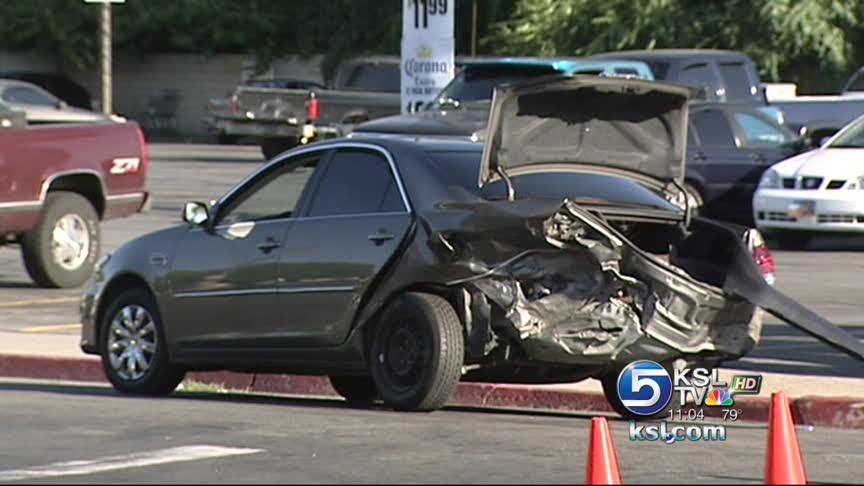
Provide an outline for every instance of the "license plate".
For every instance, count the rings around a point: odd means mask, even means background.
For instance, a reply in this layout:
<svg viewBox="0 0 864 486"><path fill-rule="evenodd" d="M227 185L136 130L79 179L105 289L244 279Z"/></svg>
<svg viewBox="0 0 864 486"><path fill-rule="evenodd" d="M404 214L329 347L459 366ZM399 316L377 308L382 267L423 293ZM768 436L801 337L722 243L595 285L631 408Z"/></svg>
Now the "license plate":
<svg viewBox="0 0 864 486"><path fill-rule="evenodd" d="M789 204L788 211L788 215L791 217L804 217L811 216L815 215L815 201L794 201Z"/></svg>

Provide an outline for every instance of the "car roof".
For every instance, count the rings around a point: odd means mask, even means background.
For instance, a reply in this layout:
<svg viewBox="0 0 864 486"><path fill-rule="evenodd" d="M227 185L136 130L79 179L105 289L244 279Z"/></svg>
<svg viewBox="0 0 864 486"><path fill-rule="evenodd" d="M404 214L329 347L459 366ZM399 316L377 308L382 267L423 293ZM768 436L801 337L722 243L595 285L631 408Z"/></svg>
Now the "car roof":
<svg viewBox="0 0 864 486"><path fill-rule="evenodd" d="M475 152L479 154L482 152L483 144L461 139L452 139L437 137L427 137L412 135L397 135L385 137L368 136L364 136L358 132L353 134L350 138L346 137L325 140L319 143L334 143L338 142L355 143L367 143L381 146L387 148L403 148L421 149L428 152Z"/></svg>
<svg viewBox="0 0 864 486"><path fill-rule="evenodd" d="M44 91L44 89L33 83L14 79L0 78L0 88L13 87L17 86L22 87L34 88L40 91Z"/></svg>
<svg viewBox="0 0 864 486"><path fill-rule="evenodd" d="M588 57L593 58L611 58L624 59L631 58L636 59L667 60L676 59L676 60L716 58L737 59L746 59L748 56L744 53L730 50L712 49L686 49L670 48L668 49L634 50L629 50L599 53Z"/></svg>

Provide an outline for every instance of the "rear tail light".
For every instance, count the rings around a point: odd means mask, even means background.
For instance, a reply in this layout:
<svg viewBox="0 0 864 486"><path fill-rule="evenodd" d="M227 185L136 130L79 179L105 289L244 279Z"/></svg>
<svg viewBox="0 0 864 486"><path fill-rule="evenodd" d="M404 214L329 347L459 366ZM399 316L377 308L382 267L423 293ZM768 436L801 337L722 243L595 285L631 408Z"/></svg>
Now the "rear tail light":
<svg viewBox="0 0 864 486"><path fill-rule="evenodd" d="M233 95L230 100L229 106L229 110L231 114L235 114L237 112L238 106L238 99L237 95Z"/></svg>
<svg viewBox="0 0 864 486"><path fill-rule="evenodd" d="M319 101L315 94L311 92L310 98L307 102L307 120L314 120L318 118L319 114Z"/></svg>
<svg viewBox="0 0 864 486"><path fill-rule="evenodd" d="M773 255L768 247L762 234L757 229L749 229L745 235L745 241L750 249L754 259L762 274L767 283L772 284L775 282L775 263Z"/></svg>
<svg viewBox="0 0 864 486"><path fill-rule="evenodd" d="M140 171L145 177L149 168L149 147L148 143L140 126L136 126L136 132L140 147L141 147L141 158Z"/></svg>

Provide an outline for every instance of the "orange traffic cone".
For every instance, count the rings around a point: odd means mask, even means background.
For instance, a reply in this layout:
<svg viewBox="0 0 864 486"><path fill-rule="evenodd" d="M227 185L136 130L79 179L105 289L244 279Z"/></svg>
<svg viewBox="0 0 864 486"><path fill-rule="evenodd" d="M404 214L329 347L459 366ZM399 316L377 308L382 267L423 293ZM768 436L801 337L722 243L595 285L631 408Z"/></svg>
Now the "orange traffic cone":
<svg viewBox="0 0 864 486"><path fill-rule="evenodd" d="M802 459L792 418L788 395L782 391L772 393L772 402L769 414L767 451L765 469L765 484L806 484L807 482Z"/></svg>
<svg viewBox="0 0 864 486"><path fill-rule="evenodd" d="M604 417L594 417L592 420L587 462L586 483L590 485L610 484L621 484L617 458L608 423Z"/></svg>

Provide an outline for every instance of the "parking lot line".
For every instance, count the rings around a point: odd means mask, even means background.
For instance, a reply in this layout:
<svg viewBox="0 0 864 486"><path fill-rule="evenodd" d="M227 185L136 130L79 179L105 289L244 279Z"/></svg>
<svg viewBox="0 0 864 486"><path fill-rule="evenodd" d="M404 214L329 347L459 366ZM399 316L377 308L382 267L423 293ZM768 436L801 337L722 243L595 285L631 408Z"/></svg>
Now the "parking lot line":
<svg viewBox="0 0 864 486"><path fill-rule="evenodd" d="M257 453L263 450L258 449L227 447L204 445L192 445L124 455L110 456L89 460L76 460L56 463L23 469L0 471L0 481L13 481L52 477L78 475L84 475L115 470L213 458Z"/></svg>
<svg viewBox="0 0 864 486"><path fill-rule="evenodd" d="M5 302L0 302L0 308L7 307L20 307L45 304L65 303L76 302L81 299L78 297L60 297L58 298L28 300L24 300Z"/></svg>
<svg viewBox="0 0 864 486"><path fill-rule="evenodd" d="M74 329L78 329L82 326L78 322L73 324L46 325L38 326L30 326L18 329L18 331L28 333L48 332L53 331L59 330Z"/></svg>

